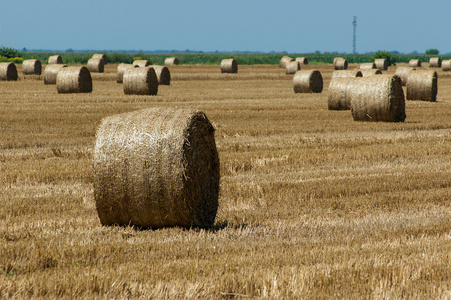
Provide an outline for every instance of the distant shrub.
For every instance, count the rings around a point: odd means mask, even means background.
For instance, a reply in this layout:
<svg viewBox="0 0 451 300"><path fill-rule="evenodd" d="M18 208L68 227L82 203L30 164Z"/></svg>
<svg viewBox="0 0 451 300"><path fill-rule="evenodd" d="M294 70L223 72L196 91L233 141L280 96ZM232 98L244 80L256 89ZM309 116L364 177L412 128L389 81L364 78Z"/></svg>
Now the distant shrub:
<svg viewBox="0 0 451 300"><path fill-rule="evenodd" d="M387 51L378 51L376 52L375 52L372 58L373 58L373 60L382 58L387 60L388 66L394 65L396 64L397 56L396 54L393 54Z"/></svg>
<svg viewBox="0 0 451 300"><path fill-rule="evenodd" d="M430 55L437 55L439 54L439 50L432 48L431 49L427 49L425 52L425 54Z"/></svg>
<svg viewBox="0 0 451 300"><path fill-rule="evenodd" d="M19 57L21 56L19 51L16 49L8 47L1 46L0 49L0 56L8 58L14 58Z"/></svg>

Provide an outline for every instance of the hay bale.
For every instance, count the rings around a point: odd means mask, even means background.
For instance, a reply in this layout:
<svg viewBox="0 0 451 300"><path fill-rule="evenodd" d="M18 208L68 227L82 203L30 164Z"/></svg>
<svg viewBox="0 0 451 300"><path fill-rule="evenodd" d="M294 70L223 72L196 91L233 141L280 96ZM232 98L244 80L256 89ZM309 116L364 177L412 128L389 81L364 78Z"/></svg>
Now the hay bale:
<svg viewBox="0 0 451 300"><path fill-rule="evenodd" d="M405 119L405 100L401 80L397 75L380 75L375 76L356 78L351 82L349 87L351 95L351 109L354 121L373 121L396 122L403 122Z"/></svg>
<svg viewBox="0 0 451 300"><path fill-rule="evenodd" d="M433 70L417 70L413 72L409 72L407 77L406 92L406 99L410 100L436 101L437 94L438 84L437 72Z"/></svg>
<svg viewBox="0 0 451 300"><path fill-rule="evenodd" d="M122 83L123 81L123 77L125 70L130 68L134 68L137 67L132 64L130 64L120 63L117 68L117 83Z"/></svg>
<svg viewBox="0 0 451 300"><path fill-rule="evenodd" d="M126 69L123 76L123 86L124 94L129 95L157 95L158 89L158 80L155 71L153 67L148 66L144 67L130 68Z"/></svg>
<svg viewBox="0 0 451 300"><path fill-rule="evenodd" d="M363 76L361 70L356 69L354 70L337 70L333 71L332 76L332 78L337 78L356 77L361 77Z"/></svg>
<svg viewBox="0 0 451 300"><path fill-rule="evenodd" d="M88 70L93 73L103 73L104 71L104 63L105 65L103 58L92 58L88 60L87 65Z"/></svg>
<svg viewBox="0 0 451 300"><path fill-rule="evenodd" d="M152 65L153 69L154 68L157 78L159 84L162 85L170 85L171 77L169 69L165 66Z"/></svg>
<svg viewBox="0 0 451 300"><path fill-rule="evenodd" d="M416 70L416 68L412 67L397 67L395 73L395 75L399 76L401 79L403 87L404 86L406 86L408 74L412 71Z"/></svg>
<svg viewBox="0 0 451 300"><path fill-rule="evenodd" d="M62 68L58 71L56 81L57 89L58 93L92 93L92 78L90 73L88 69L84 66L70 66Z"/></svg>
<svg viewBox="0 0 451 300"><path fill-rule="evenodd" d="M409 62L409 66L412 67L421 67L421 61L418 59L410 59Z"/></svg>
<svg viewBox="0 0 451 300"><path fill-rule="evenodd" d="M54 63L56 64L50 64L45 67L44 74L44 84L56 84L57 75L60 69L61 69L68 66L64 64L58 64Z"/></svg>
<svg viewBox="0 0 451 300"><path fill-rule="evenodd" d="M152 229L175 226L188 227L211 227L214 223L218 206L220 171L219 158L214 137L214 128L204 113L192 110L177 110L165 108L152 108L103 118L97 132L93 164L94 184L94 197L99 218L102 225L128 225Z"/></svg>
<svg viewBox="0 0 451 300"><path fill-rule="evenodd" d="M300 65L308 65L308 59L305 57L298 57L294 60L297 61L298 61Z"/></svg>
<svg viewBox="0 0 451 300"><path fill-rule="evenodd" d="M285 69L286 69L286 66L287 62L294 61L294 59L288 56L284 56L280 59L279 63L279 67Z"/></svg>
<svg viewBox="0 0 451 300"><path fill-rule="evenodd" d="M445 71L451 71L451 60L446 60L442 62L442 70Z"/></svg>
<svg viewBox="0 0 451 300"><path fill-rule="evenodd" d="M294 74L301 69L298 61L291 61L286 63L286 74Z"/></svg>
<svg viewBox="0 0 451 300"><path fill-rule="evenodd" d="M323 80L320 71L316 70L300 70L295 73L293 80L293 89L295 93L321 93L323 88Z"/></svg>
<svg viewBox="0 0 451 300"><path fill-rule="evenodd" d="M430 58L429 63L429 67L432 68L440 68L442 64L442 61L440 57L432 57L434 58Z"/></svg>
<svg viewBox="0 0 451 300"><path fill-rule="evenodd" d="M334 69L337 70L347 70L348 66L348 62L347 59L343 58L335 58L334 61Z"/></svg>
<svg viewBox="0 0 451 300"><path fill-rule="evenodd" d="M59 55L53 55L48 58L48 64L62 64L63 62L62 57Z"/></svg>
<svg viewBox="0 0 451 300"><path fill-rule="evenodd" d="M17 69L14 63L10 62L2 62L4 63L0 63L0 81L17 81L18 77Z"/></svg>
<svg viewBox="0 0 451 300"><path fill-rule="evenodd" d="M175 57L168 57L170 58L166 58L164 62L164 65L167 66L179 65L179 60Z"/></svg>
<svg viewBox="0 0 451 300"><path fill-rule="evenodd" d="M351 98L349 88L350 82L356 77L336 77L338 78L333 78L330 82L328 90L329 93L328 98L328 110L351 110Z"/></svg>
<svg viewBox="0 0 451 300"><path fill-rule="evenodd" d="M108 63L107 62L107 59L106 54L100 53L94 53L91 58L96 59L102 59L104 60L104 64Z"/></svg>
<svg viewBox="0 0 451 300"><path fill-rule="evenodd" d="M146 67L151 65L151 63L147 60L134 60L133 63L134 66L137 67Z"/></svg>
<svg viewBox="0 0 451 300"><path fill-rule="evenodd" d="M381 71L389 69L388 68L388 61L386 59L382 58L378 59L375 59L374 63L377 69L381 70Z"/></svg>
<svg viewBox="0 0 451 300"><path fill-rule="evenodd" d="M362 77L364 77L378 75L382 74L382 71L378 69L367 69L365 70L360 70L362 74Z"/></svg>
<svg viewBox="0 0 451 300"><path fill-rule="evenodd" d="M235 59L223 59L220 65L221 73L237 73L238 69L238 67Z"/></svg>
<svg viewBox="0 0 451 300"><path fill-rule="evenodd" d="M36 59L27 59L29 60L24 60L22 64L22 71L24 75L41 75L42 71L42 66L40 60Z"/></svg>
<svg viewBox="0 0 451 300"><path fill-rule="evenodd" d="M364 63L360 64L360 70L366 70L377 69L376 66L377 65L373 62L369 63Z"/></svg>

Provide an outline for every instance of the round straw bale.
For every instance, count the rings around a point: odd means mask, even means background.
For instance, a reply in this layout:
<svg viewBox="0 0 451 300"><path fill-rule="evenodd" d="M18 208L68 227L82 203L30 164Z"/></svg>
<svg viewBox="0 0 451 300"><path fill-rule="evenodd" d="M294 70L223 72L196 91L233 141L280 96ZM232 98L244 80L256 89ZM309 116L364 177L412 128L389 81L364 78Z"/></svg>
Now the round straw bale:
<svg viewBox="0 0 451 300"><path fill-rule="evenodd" d="M438 83L437 72L433 70L417 70L413 72L409 72L407 77L406 92L406 99L410 100L436 101Z"/></svg>
<svg viewBox="0 0 451 300"><path fill-rule="evenodd" d="M146 67L151 65L151 63L147 60L134 60L133 63L134 66L137 67Z"/></svg>
<svg viewBox="0 0 451 300"><path fill-rule="evenodd" d="M220 65L221 73L237 73L238 69L237 63L235 59L223 59Z"/></svg>
<svg viewBox="0 0 451 300"><path fill-rule="evenodd" d="M92 78L90 73L88 69L84 66L70 66L62 68L58 71L56 81L57 89L58 93L92 93Z"/></svg>
<svg viewBox="0 0 451 300"><path fill-rule="evenodd" d="M63 64L49 64L45 67L44 74L44 84L56 84L56 80L58 72L61 68L67 67L67 65Z"/></svg>
<svg viewBox="0 0 451 300"><path fill-rule="evenodd" d="M348 62L347 59L343 58L337 58L333 60L335 61L334 65L334 69L337 70L347 70L348 66Z"/></svg>
<svg viewBox="0 0 451 300"><path fill-rule="evenodd" d="M386 59L382 58L378 59L375 59L374 63L375 63L376 68L380 70L387 70L388 68L388 61Z"/></svg>
<svg viewBox="0 0 451 300"><path fill-rule="evenodd" d="M378 69L367 69L365 70L360 70L362 74L362 77L364 77L376 75L382 74L382 71Z"/></svg>
<svg viewBox="0 0 451 300"><path fill-rule="evenodd" d="M432 57L431 59L430 57L429 63L429 67L431 68L435 67L436 68L440 68L442 64L442 61L440 57Z"/></svg>
<svg viewBox="0 0 451 300"><path fill-rule="evenodd" d="M323 79L320 71L316 70L300 70L295 73L293 80L293 89L295 93L321 93L323 88Z"/></svg>
<svg viewBox="0 0 451 300"><path fill-rule="evenodd" d="M451 60L446 60L442 62L442 70L445 71L451 71Z"/></svg>
<svg viewBox="0 0 451 300"><path fill-rule="evenodd" d="M10 62L2 62L4 63L0 63L0 81L17 81L18 77L17 69L14 63Z"/></svg>
<svg viewBox="0 0 451 300"><path fill-rule="evenodd" d="M24 60L22 66L22 71L24 75L41 75L42 71L42 66L40 60L36 59L27 59L29 60Z"/></svg>
<svg viewBox="0 0 451 300"><path fill-rule="evenodd" d="M179 64L179 60L175 57L170 57L165 59L164 64L166 66L170 66L177 65Z"/></svg>
<svg viewBox="0 0 451 300"><path fill-rule="evenodd" d="M99 218L102 225L130 225L142 228L157 228L177 226L186 227L211 227L214 223L218 206L220 171L219 158L214 137L214 128L203 112L185 109L151 108L104 118L97 132L93 164L94 184L94 197Z"/></svg>
<svg viewBox="0 0 451 300"><path fill-rule="evenodd" d="M288 56L284 56L280 59L279 63L279 67L282 68L286 69L284 68L286 68L286 63L294 60L294 59Z"/></svg>
<svg viewBox="0 0 451 300"><path fill-rule="evenodd" d="M91 58L98 59L102 59L104 60L104 64L108 63L107 62L107 59L106 54L100 53L94 53Z"/></svg>
<svg viewBox="0 0 451 300"><path fill-rule="evenodd" d="M48 64L62 64L63 62L62 57L59 55L53 55L48 58Z"/></svg>
<svg viewBox="0 0 451 300"><path fill-rule="evenodd" d="M416 68L412 67L397 67L395 73L395 75L399 76L401 79L403 87L404 86L406 86L408 74L412 71L416 70Z"/></svg>
<svg viewBox="0 0 451 300"><path fill-rule="evenodd" d="M164 85L170 85L171 76L170 73L169 69L165 66L152 65L153 69L154 68L157 78L159 84Z"/></svg>
<svg viewBox="0 0 451 300"><path fill-rule="evenodd" d="M332 78L337 78L354 77L361 77L363 76L361 70L357 69L353 70L337 70L333 71L332 76Z"/></svg>
<svg viewBox="0 0 451 300"><path fill-rule="evenodd" d="M295 74L298 70L302 69L300 67L300 63L297 61L291 61L286 63L286 74Z"/></svg>
<svg viewBox="0 0 451 300"><path fill-rule="evenodd" d="M421 61L418 59L410 59L409 62L409 66L412 67L421 67Z"/></svg>
<svg viewBox="0 0 451 300"><path fill-rule="evenodd" d="M400 77L393 75L380 75L378 76L372 76L353 79L349 87L351 95L351 109L354 121L373 121L396 122L403 122L405 119L405 99Z"/></svg>
<svg viewBox="0 0 451 300"><path fill-rule="evenodd" d="M101 73L105 72L104 71L104 62L103 58L90 58L87 63L87 67L90 72Z"/></svg>
<svg viewBox="0 0 451 300"><path fill-rule="evenodd" d="M377 65L373 62L369 63L364 63L360 64L360 67L358 67L362 70L366 70L371 69L369 70L373 69L377 69L376 66Z"/></svg>
<svg viewBox="0 0 451 300"><path fill-rule="evenodd" d="M353 79L353 77L339 77L337 78L333 78L330 82L328 90L329 91L328 100L328 110L351 110L351 99L349 89L349 84Z"/></svg>
<svg viewBox="0 0 451 300"><path fill-rule="evenodd" d="M123 76L126 69L138 67L131 64L120 63L117 68L117 83L122 83L123 81Z"/></svg>
<svg viewBox="0 0 451 300"><path fill-rule="evenodd" d="M124 94L129 95L157 95L158 89L158 80L154 68L150 66L145 67L131 68L125 70L123 77L123 84Z"/></svg>
<svg viewBox="0 0 451 300"><path fill-rule="evenodd" d="M308 59L305 57L298 57L294 60L297 61L298 61L300 65L308 65Z"/></svg>

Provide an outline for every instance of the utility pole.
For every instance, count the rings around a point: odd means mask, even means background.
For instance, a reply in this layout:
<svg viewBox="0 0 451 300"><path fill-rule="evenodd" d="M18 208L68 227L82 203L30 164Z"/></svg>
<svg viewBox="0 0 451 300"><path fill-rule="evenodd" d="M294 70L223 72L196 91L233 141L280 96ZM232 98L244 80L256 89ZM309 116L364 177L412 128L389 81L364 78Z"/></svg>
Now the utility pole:
<svg viewBox="0 0 451 300"><path fill-rule="evenodd" d="M353 54L357 54L356 47L356 34L357 22L357 18L355 15L353 18L353 23L352 21L353 27Z"/></svg>

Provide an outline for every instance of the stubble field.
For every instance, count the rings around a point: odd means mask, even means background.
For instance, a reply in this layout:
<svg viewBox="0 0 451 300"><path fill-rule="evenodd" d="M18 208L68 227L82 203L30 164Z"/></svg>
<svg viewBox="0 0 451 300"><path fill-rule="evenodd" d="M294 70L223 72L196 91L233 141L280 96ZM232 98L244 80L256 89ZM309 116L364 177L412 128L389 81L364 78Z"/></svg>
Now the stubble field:
<svg viewBox="0 0 451 300"><path fill-rule="evenodd" d="M221 74L218 66L171 66L171 86L159 86L158 96L125 96L121 84L116 83L116 65L107 65L105 74L93 74L93 92L89 94L57 94L56 85L44 85L42 77L20 77L18 82L0 82L0 298L166 298L175 299L198 298L366 298L451 299L451 75L438 71L438 102L406 101L406 121L402 123L354 122L350 111L328 111L327 106L328 87L333 67L329 65L303 67L322 71L324 86L322 94L294 94L291 76L275 65L239 66L238 74ZM221 166L219 209L214 227L208 230L172 228L156 230L140 230L129 227L101 227L94 202L92 163L96 129L103 117L151 107L194 108L204 111L217 129L215 135ZM394 74L395 68L391 67L383 73Z"/></svg>

